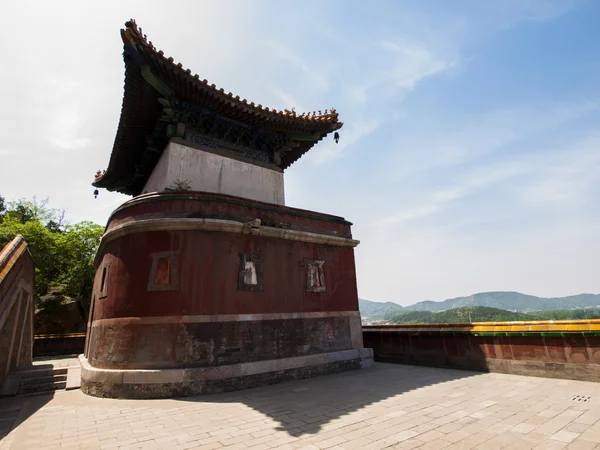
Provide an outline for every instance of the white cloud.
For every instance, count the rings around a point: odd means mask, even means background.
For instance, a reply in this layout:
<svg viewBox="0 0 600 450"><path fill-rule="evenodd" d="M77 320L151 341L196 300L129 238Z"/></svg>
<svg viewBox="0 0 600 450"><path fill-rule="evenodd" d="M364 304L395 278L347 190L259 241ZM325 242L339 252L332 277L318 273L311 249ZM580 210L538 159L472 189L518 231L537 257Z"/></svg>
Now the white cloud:
<svg viewBox="0 0 600 450"><path fill-rule="evenodd" d="M380 226L397 226L409 221L417 219L437 213L454 202L458 201L476 192L497 184L509 181L515 178L532 172L536 170L533 165L524 164L520 161L516 161L504 164L488 165L479 166L458 176L458 180L438 189L428 190L416 194L412 205L402 205L396 212L377 221Z"/></svg>
<svg viewBox="0 0 600 450"><path fill-rule="evenodd" d="M387 41L382 41L380 44L382 48L391 52L396 62L390 74L390 79L400 87L409 90L413 90L418 82L428 77L442 72L456 65L457 61L435 55L429 50L421 45L413 43L394 43Z"/></svg>
<svg viewBox="0 0 600 450"><path fill-rule="evenodd" d="M455 56L442 56L422 43L400 41L394 42L384 40L373 44L372 52L383 51L373 69L365 72L366 77L348 90L356 103L361 104L366 103L373 94L381 95L381 91L390 90L397 98L414 90L419 82L427 78L441 73L454 67L459 63Z"/></svg>
<svg viewBox="0 0 600 450"><path fill-rule="evenodd" d="M546 203L559 204L568 207L579 207L586 204L592 207L596 200L596 189L600 188L600 135L596 133L578 140L567 145L540 155L535 161L536 170L521 191L522 200L530 205L545 206Z"/></svg>
<svg viewBox="0 0 600 450"><path fill-rule="evenodd" d="M507 151L518 143L522 144L529 139L545 139L543 134L596 111L600 108L600 101L585 101L585 102L545 105L536 108L521 106L474 115L460 115L437 118L440 123L430 125L436 129L414 133L408 130L397 138L396 148L408 150L397 152L393 164L388 160L382 171L387 171L386 178L391 182L399 182L410 176L436 168L447 168L466 164L502 151ZM393 166L393 170L386 170Z"/></svg>
<svg viewBox="0 0 600 450"><path fill-rule="evenodd" d="M595 206L600 187L600 136L595 129L581 125L589 117L597 117L599 102L585 101L491 112L478 117L457 117L425 136L410 136L396 145L399 150L407 148L407 153L395 159L390 152L380 165L378 195L386 206L366 225L359 225L357 238L361 239L357 260L362 297L408 304L429 299L438 300L480 291L499 290L515 290L543 296L562 295L599 291L589 267L600 248L593 237L600 224L600 217Z"/></svg>
<svg viewBox="0 0 600 450"><path fill-rule="evenodd" d="M87 146L91 143L91 139L87 137L77 137L81 132L86 130L82 128L82 112L77 110L79 105L72 105L71 108L60 111L55 111L51 118L50 117L46 138L51 144L61 150L80 150Z"/></svg>
<svg viewBox="0 0 600 450"><path fill-rule="evenodd" d="M555 0L528 0L523 2L518 2L520 7L523 8L523 12L526 19L534 21L543 22L549 21L557 18L565 14L579 4L581 4L581 1Z"/></svg>
<svg viewBox="0 0 600 450"><path fill-rule="evenodd" d="M269 39L264 44L268 49L270 55L299 71L304 79L307 80L312 89L319 91L324 91L330 88L330 84L329 78L327 75L322 69L308 63L299 56L296 53L293 48L275 40Z"/></svg>

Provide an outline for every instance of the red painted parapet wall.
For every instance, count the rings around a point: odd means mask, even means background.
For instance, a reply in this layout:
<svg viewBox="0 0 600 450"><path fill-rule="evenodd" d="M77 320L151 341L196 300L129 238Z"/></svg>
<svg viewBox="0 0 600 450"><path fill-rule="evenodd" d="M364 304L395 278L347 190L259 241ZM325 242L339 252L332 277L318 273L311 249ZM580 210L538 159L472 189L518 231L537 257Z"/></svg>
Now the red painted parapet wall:
<svg viewBox="0 0 600 450"><path fill-rule="evenodd" d="M15 370L31 365L33 338L33 322L34 308L33 301L34 267L33 260L23 237L18 235L0 251L0 386L8 374Z"/></svg>
<svg viewBox="0 0 600 450"><path fill-rule="evenodd" d="M101 290L97 284L94 320L122 317L143 317L208 314L306 313L358 310L354 253L353 247L359 242L351 240L350 223L339 217L257 202L220 194L151 194L137 197L117 210L110 219L96 261L100 278L106 266L105 290ZM257 258L258 285L239 290L240 262L241 254ZM306 290L308 265L313 261L326 261L323 266L326 288L322 293ZM160 276L167 276L167 265L177 286L161 285ZM316 242L307 242L312 233ZM295 233L304 235L295 239Z"/></svg>
<svg viewBox="0 0 600 450"><path fill-rule="evenodd" d="M142 195L126 203L111 215L96 258L97 269L85 353L90 370L84 369L84 391L104 396L100 383L92 387L85 380L92 369L129 370L166 370L223 366L336 353L363 348L356 282L354 248L359 242L352 239L350 223L339 217L218 194L193 192ZM118 390L106 395L130 396L131 391ZM294 360L292 365L303 366L302 360ZM360 364L360 357L356 356L353 364ZM163 392L148 395L168 396ZM187 395L180 390L173 395Z"/></svg>
<svg viewBox="0 0 600 450"><path fill-rule="evenodd" d="M473 370L492 371L525 375L576 379L594 381L600 381L600 320L578 320L570 321L494 322L453 324L432 324L363 326L364 346L373 348L375 359L379 361Z"/></svg>

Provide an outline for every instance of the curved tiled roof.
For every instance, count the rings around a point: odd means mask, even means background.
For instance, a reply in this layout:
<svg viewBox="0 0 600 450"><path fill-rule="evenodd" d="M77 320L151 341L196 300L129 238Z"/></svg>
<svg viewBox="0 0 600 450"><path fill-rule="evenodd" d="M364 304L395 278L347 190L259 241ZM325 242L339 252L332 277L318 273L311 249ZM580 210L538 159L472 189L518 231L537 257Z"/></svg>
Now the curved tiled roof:
<svg viewBox="0 0 600 450"><path fill-rule="evenodd" d="M124 96L119 126L107 171L97 173L93 185L134 195L139 194L147 177L158 160L158 156L150 157L146 151L147 139L155 130L157 122L163 112L163 106L158 100L165 96L147 82L147 71L171 92L176 99L198 106L224 117L273 134L280 135L295 142L294 148L282 156L280 168L287 168L327 134L343 127L335 109L299 114L294 111L271 109L226 92L196 75L157 49L133 20L129 20L120 32L124 45L125 77Z"/></svg>

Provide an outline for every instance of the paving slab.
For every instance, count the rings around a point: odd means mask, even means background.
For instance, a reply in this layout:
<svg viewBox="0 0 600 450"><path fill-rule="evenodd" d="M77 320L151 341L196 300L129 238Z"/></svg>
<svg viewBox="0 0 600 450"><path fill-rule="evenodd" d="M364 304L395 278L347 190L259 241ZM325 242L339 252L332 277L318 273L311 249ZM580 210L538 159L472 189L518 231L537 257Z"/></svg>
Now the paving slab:
<svg viewBox="0 0 600 450"><path fill-rule="evenodd" d="M74 367L68 367L66 384L65 390L71 390L80 388L81 384L81 367L78 366Z"/></svg>
<svg viewBox="0 0 600 450"><path fill-rule="evenodd" d="M374 368L273 385L261 388L215 395L177 399L133 400L104 399L87 396L79 390L59 391L50 395L20 396L0 399L0 449L61 448L109 449L152 448L215 448L347 449L380 448L432 449L553 448L600 449L600 383L565 380L376 363ZM571 400L576 394L591 397L585 404ZM63 361L64 367L70 367L73 361Z"/></svg>

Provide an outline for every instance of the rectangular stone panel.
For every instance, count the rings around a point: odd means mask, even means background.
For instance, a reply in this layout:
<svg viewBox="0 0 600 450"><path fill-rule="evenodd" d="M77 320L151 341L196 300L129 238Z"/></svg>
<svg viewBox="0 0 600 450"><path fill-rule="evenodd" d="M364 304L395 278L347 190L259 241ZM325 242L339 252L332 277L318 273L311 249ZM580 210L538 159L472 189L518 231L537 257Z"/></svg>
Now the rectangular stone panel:
<svg viewBox="0 0 600 450"><path fill-rule="evenodd" d="M170 142L166 147L141 193L160 192L176 189L178 185L186 185L190 190L226 194L279 205L284 205L284 181L282 172L231 158L208 151L178 143Z"/></svg>

